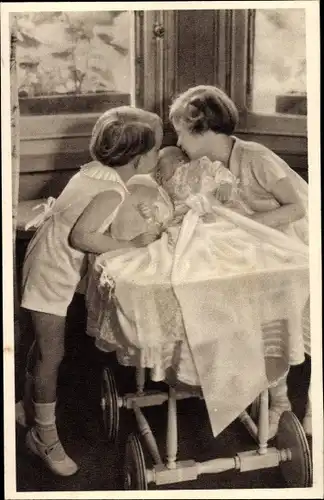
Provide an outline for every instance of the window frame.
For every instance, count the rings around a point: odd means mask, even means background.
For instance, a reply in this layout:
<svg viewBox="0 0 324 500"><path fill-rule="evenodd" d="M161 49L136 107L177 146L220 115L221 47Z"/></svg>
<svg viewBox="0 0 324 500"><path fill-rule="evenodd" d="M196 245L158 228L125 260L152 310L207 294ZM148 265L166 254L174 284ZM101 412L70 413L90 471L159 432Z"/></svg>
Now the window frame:
<svg viewBox="0 0 324 500"><path fill-rule="evenodd" d="M168 108L166 104L176 93L177 85L177 51L178 47L177 38L177 26L178 18L176 10L156 10L152 11L135 11L135 18L136 87L135 93L136 99L136 105L150 111L157 113L162 119L165 124L168 119Z"/></svg>
<svg viewBox="0 0 324 500"><path fill-rule="evenodd" d="M85 112L71 112L52 114L45 113L43 114L21 113L19 118L20 134L20 139L21 143L34 141L34 145L43 140L47 140L83 138L88 138L91 134L92 128L95 122L103 112ZM108 91L104 93L106 104L105 110L124 104L128 104L127 100L124 92L112 92ZM47 96L40 96L41 99L51 99L60 98L60 95L51 95ZM133 16L133 33L136 25L136 16L137 12L132 10ZM35 155L42 154L36 145ZM88 94L91 95L100 98L100 94ZM28 97L20 98L28 101ZM64 93L63 98L69 95ZM130 92L130 104L132 98ZM35 98L31 97L30 102Z"/></svg>
<svg viewBox="0 0 324 500"><path fill-rule="evenodd" d="M208 9L215 20L215 33L213 33L215 48L215 74L211 76L215 85L220 85L234 101L239 111L239 124L236 133L251 136L280 136L291 137L295 145L293 149L299 150L297 139L304 144L307 137L307 116L289 115L277 113L271 115L254 112L250 110L251 80L251 63L253 59L253 53L254 33L253 26L256 9ZM137 65L136 104L145 108L158 113L164 121L166 132L172 134L171 127L168 121L168 101L179 92L177 77L177 56L179 48L178 31L178 16L179 10L168 10L166 11L146 11L138 12L136 28L137 36L136 41ZM163 37L157 37L155 33L155 26L163 26L165 33Z"/></svg>
<svg viewBox="0 0 324 500"><path fill-rule="evenodd" d="M249 110L249 100L251 77L248 72L249 62L253 56L253 14L256 10L212 9L211 13L215 18L214 42L216 46L216 54L214 84L219 85L231 96L239 110L240 117L237 133L247 135L283 136L302 139L303 144L307 136L307 117L281 114L263 115ZM172 134L172 128L168 121L168 102L178 93L177 70L178 38L178 10L163 10L147 11L133 10L135 54L134 62L135 80L135 105L159 114L164 122L166 133ZM90 136L92 127L100 113L77 113L73 114L41 115L20 115L20 135L22 141L45 139L85 138ZM115 105L118 94L113 94L111 98L111 108Z"/></svg>
<svg viewBox="0 0 324 500"><path fill-rule="evenodd" d="M231 60L231 85L230 94L237 106L239 111L240 117L238 132L245 133L264 133L274 135L280 135L302 137L307 137L307 116L289 115L277 113L271 115L253 112L250 108L251 99L252 73L251 71L253 58L254 30L255 9L251 10L234 10L232 18L232 36L230 41L232 57Z"/></svg>

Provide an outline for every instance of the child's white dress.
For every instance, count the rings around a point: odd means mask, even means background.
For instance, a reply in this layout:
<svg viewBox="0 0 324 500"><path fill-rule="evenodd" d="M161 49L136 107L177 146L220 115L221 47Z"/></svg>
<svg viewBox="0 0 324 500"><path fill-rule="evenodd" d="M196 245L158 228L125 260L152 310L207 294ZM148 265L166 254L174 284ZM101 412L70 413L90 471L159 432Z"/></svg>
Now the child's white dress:
<svg viewBox="0 0 324 500"><path fill-rule="evenodd" d="M102 191L113 191L121 194L121 203L125 195L126 189L117 171L98 162L91 162L82 167L78 173L72 177L61 194L50 209L45 211L43 223L36 232L27 249L23 268L22 291L22 307L32 310L61 316L65 316L78 284L87 271L87 259L84 253L71 247L69 240L71 231L77 220L94 197ZM111 215L104 224L102 230L109 225L115 214Z"/></svg>

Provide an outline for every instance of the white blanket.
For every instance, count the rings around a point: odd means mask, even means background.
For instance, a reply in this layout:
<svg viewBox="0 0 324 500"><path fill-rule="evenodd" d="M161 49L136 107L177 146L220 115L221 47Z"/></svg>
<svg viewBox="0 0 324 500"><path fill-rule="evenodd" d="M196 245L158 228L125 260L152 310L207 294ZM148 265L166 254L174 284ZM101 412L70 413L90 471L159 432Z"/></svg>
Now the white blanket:
<svg viewBox="0 0 324 500"><path fill-rule="evenodd" d="M269 360L273 360L271 378L279 378L285 374L290 364L298 364L304 361L302 317L309 294L308 247L278 231L266 227L223 207L216 206L216 222L204 225L195 210L188 211L180 228L174 227L166 231L159 240L145 248L110 252L97 258L88 288L89 330L99 338L99 344L109 350L116 349L125 364L139 363L153 369L153 378L164 379L167 368L175 367L179 379L184 382L201 386L214 435L218 434L245 409L270 382Z"/></svg>

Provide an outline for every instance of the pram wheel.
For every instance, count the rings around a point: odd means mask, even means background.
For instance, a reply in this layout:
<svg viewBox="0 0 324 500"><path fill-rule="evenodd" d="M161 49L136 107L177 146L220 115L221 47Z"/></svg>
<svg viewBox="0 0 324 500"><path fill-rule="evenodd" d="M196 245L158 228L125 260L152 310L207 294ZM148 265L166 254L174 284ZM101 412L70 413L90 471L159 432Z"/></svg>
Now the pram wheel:
<svg viewBox="0 0 324 500"><path fill-rule="evenodd" d="M145 461L142 447L139 438L136 434L132 433L127 439L126 448L125 458L124 479L124 484L125 490L147 490L148 486L147 482Z"/></svg>
<svg viewBox="0 0 324 500"><path fill-rule="evenodd" d="M118 394L114 377L110 369L108 368L104 368L102 377L101 394L101 402L103 422L105 434L107 439L112 442L116 441L118 435L119 427L119 415Z"/></svg>
<svg viewBox="0 0 324 500"><path fill-rule="evenodd" d="M305 433L298 419L294 413L290 411L285 411L280 418L276 440L277 449L289 449L291 454L291 459L280 463L280 468L284 478L289 487L310 487L312 483L312 460L310 451Z"/></svg>

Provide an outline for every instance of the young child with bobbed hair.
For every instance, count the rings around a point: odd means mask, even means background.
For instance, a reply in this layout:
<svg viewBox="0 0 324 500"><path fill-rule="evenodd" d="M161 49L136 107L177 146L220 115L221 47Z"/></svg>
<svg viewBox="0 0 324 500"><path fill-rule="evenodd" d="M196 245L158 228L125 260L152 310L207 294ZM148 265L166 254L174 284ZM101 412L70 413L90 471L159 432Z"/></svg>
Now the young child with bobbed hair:
<svg viewBox="0 0 324 500"><path fill-rule="evenodd" d="M239 122L239 114L235 103L222 89L209 85L200 85L188 89L175 98L170 108L169 118L178 136L177 144L188 156L191 160L206 156L213 161L221 161L238 180L241 195L253 212L249 217L255 221L280 231L299 243L308 245L308 187L306 182L281 158L267 147L254 141L245 141L233 135ZM287 392L287 381L285 377L270 389L271 404L270 411L270 436L276 433L281 413L291 408ZM306 433L311 435L311 405L309 388L309 396L303 425ZM310 354L309 328L305 328L304 335L305 353ZM305 309L305 324L309 324L309 300Z"/></svg>
<svg viewBox="0 0 324 500"><path fill-rule="evenodd" d="M71 179L52 207L46 211L44 217L28 247L23 266L22 295L22 307L30 311L35 337L27 369L27 386L32 389L30 405L34 419L33 423L26 436L26 444L30 451L41 458L53 473L63 476L73 475L79 467L66 453L59 439L56 424L56 394L58 370L64 355L64 341L67 310L79 283L86 273L87 253L100 254L114 249L146 245L149 239L141 235L129 242L116 240L106 231L123 201L127 192L126 183L135 174L148 172L155 166L163 135L161 120L156 114L128 106L108 110L98 120L94 126L90 143L90 153L93 161L83 166ZM28 400L26 392L25 404L19 402L18 409L27 411Z"/></svg>

